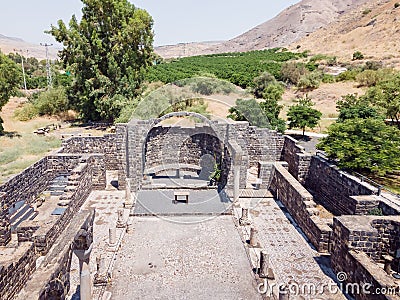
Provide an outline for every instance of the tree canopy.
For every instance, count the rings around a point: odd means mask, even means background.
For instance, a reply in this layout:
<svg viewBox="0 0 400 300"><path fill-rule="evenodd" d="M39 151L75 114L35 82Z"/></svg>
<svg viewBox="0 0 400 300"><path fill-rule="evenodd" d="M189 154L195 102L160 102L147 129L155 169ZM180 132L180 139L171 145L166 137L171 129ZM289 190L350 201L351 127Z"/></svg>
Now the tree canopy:
<svg viewBox="0 0 400 300"><path fill-rule="evenodd" d="M61 52L60 56L67 70L73 74L74 78L69 89L68 94L71 105L81 113L83 118L95 120L112 120L118 116L121 110L127 103L138 95L141 84L144 79L146 68L152 64L153 42L153 19L145 10L139 9L126 0L83 0L82 18L79 23L74 14L67 27L62 20L58 20L58 26L52 26L50 32L58 42L63 43L64 48Z"/></svg>
<svg viewBox="0 0 400 300"><path fill-rule="evenodd" d="M2 108L14 94L15 93L20 81L20 71L18 67L15 62L10 59L0 51L0 112ZM2 125L3 121L0 116L0 134L4 133L3 132L3 127Z"/></svg>
<svg viewBox="0 0 400 300"><path fill-rule="evenodd" d="M371 105L369 101L364 97L358 97L354 94L348 94L350 95L343 96L342 99L337 102L337 108L339 112L338 122L342 122L349 119L362 118L360 119L373 118L379 118L381 117L377 109Z"/></svg>
<svg viewBox="0 0 400 300"><path fill-rule="evenodd" d="M314 104L311 99L307 97L299 99L297 104L290 107L287 116L288 116L289 126L290 129L295 128L301 128L303 131L303 137L304 135L306 127L313 128L318 125L319 120L321 119L322 113L319 111L313 108Z"/></svg>
<svg viewBox="0 0 400 300"><path fill-rule="evenodd" d="M269 127L269 123L267 118L264 113L259 104L255 99L236 99L236 106L229 108L230 115L227 117L237 121L248 121L252 126L263 127Z"/></svg>
<svg viewBox="0 0 400 300"><path fill-rule="evenodd" d="M376 172L383 175L387 172L399 169L400 163L400 156L398 155L400 150L400 130L395 127L386 125L383 119L368 118L366 119L357 118L353 119L348 119L340 123L336 123L330 126L328 130L328 137L322 139L317 147L326 152L329 158L338 160L339 167L360 171Z"/></svg>

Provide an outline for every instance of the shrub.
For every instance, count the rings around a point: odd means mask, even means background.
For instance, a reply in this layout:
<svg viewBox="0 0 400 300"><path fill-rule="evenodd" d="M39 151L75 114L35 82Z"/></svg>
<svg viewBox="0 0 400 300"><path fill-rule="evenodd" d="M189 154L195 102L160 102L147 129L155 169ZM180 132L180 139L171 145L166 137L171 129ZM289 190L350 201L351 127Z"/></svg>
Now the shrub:
<svg viewBox="0 0 400 300"><path fill-rule="evenodd" d="M366 9L361 13L364 15L366 15L370 13L371 11L371 9Z"/></svg>
<svg viewBox="0 0 400 300"><path fill-rule="evenodd" d="M364 59L364 55L359 51L357 51L353 53L353 60L360 60Z"/></svg>
<svg viewBox="0 0 400 300"><path fill-rule="evenodd" d="M38 110L36 106L31 102L28 102L22 107L18 109L14 112L14 116L17 120L22 121L27 121L32 119L38 116Z"/></svg>
<svg viewBox="0 0 400 300"><path fill-rule="evenodd" d="M347 71L346 71L337 76L337 81L352 81L356 80L356 77L359 72L356 70L349 70Z"/></svg>
<svg viewBox="0 0 400 300"><path fill-rule="evenodd" d="M37 109L39 115L55 115L59 114L68 110L68 99L64 87L58 87L56 88L52 88L39 94L37 99L34 104Z"/></svg>
<svg viewBox="0 0 400 300"><path fill-rule="evenodd" d="M300 63L292 62L287 62L282 65L281 73L282 75L282 80L297 85L301 77L302 76L309 72L304 64Z"/></svg>
<svg viewBox="0 0 400 300"><path fill-rule="evenodd" d="M315 89L319 87L322 79L322 75L320 72L316 71L315 71L308 74L303 75L300 79L297 86L302 89L306 90L311 89Z"/></svg>

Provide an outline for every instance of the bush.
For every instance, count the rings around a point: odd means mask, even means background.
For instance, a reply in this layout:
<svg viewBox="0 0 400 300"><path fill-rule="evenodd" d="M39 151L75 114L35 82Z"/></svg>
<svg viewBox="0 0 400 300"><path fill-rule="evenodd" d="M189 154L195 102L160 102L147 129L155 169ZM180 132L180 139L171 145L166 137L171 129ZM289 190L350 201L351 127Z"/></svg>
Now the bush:
<svg viewBox="0 0 400 300"><path fill-rule="evenodd" d="M311 89L315 89L319 87L322 79L322 75L320 72L316 71L315 71L308 74L303 75L300 79L297 86L302 89L306 90Z"/></svg>
<svg viewBox="0 0 400 300"><path fill-rule="evenodd" d="M359 51L357 51L353 53L353 60L360 60L364 59L364 55Z"/></svg>
<svg viewBox="0 0 400 300"><path fill-rule="evenodd" d="M282 75L282 80L296 85L298 84L301 77L309 72L304 64L300 63L292 62L287 62L282 65L281 73Z"/></svg>
<svg viewBox="0 0 400 300"><path fill-rule="evenodd" d="M371 11L371 9L366 9L361 13L364 15L366 15L370 13Z"/></svg>
<svg viewBox="0 0 400 300"><path fill-rule="evenodd" d="M337 76L337 81L355 81L356 79L356 77L359 72L356 70L349 70L347 71L346 71Z"/></svg>
<svg viewBox="0 0 400 300"><path fill-rule="evenodd" d="M382 69L377 71L373 70L366 70L362 72L357 75L356 80L359 82L360 86L364 86L369 87L375 86L380 82L387 78L393 73L391 69Z"/></svg>
<svg viewBox="0 0 400 300"><path fill-rule="evenodd" d="M18 109L14 112L14 116L17 120L22 121L27 121L32 119L38 116L39 115L37 107L31 102L27 102L23 107Z"/></svg>
<svg viewBox="0 0 400 300"><path fill-rule="evenodd" d="M68 100L65 89L62 87L58 87L56 88L52 88L39 94L37 99L34 104L37 109L39 115L57 115L68 110L69 105Z"/></svg>

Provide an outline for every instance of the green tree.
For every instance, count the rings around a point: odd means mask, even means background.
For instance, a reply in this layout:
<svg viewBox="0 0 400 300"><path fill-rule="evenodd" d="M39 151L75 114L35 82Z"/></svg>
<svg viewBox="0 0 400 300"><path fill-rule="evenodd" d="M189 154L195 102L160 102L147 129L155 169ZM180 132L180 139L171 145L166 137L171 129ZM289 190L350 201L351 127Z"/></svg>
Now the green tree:
<svg viewBox="0 0 400 300"><path fill-rule="evenodd" d="M322 73L318 71L314 71L312 72L311 72L301 76L299 80L297 85L300 89L305 90L311 90L319 88L320 85L323 77Z"/></svg>
<svg viewBox="0 0 400 300"><path fill-rule="evenodd" d="M266 94L266 93L270 94L268 96L269 97L272 91L276 93L276 97L277 97L281 98L283 94L284 90L282 86L278 84L274 76L272 75L268 72L264 72L259 76L255 78L254 79L254 86L253 93L256 98L261 98L266 99L267 95Z"/></svg>
<svg viewBox="0 0 400 300"><path fill-rule="evenodd" d="M378 118L383 117L379 113L376 108L371 106L370 102L364 97L359 97L355 94L349 94L341 98L343 99L338 101L336 106L339 112L339 116L337 122L343 122L346 120L359 118L363 119L370 118Z"/></svg>
<svg viewBox="0 0 400 300"><path fill-rule="evenodd" d="M52 26L50 32L58 42L63 43L64 47L60 55L64 64L75 76L68 93L70 102L82 115L85 119L100 120L98 119L113 120L118 116L122 108L139 94L139 89L144 79L146 68L152 64L153 52L153 21L150 15L144 10L137 8L127 0L83 0L82 19L78 23L77 18L73 15L68 28L62 20L58 20L58 26Z"/></svg>
<svg viewBox="0 0 400 300"><path fill-rule="evenodd" d="M392 121L396 120L397 124L399 124L400 116L400 72L395 75L391 76L380 82L376 86L369 89L365 95L365 99L378 106L384 109L386 117L392 119Z"/></svg>
<svg viewBox="0 0 400 300"><path fill-rule="evenodd" d="M230 108L228 117L236 121L247 121L253 126L264 127L268 127L268 121L265 115L258 102L254 99L244 100L246 99L236 99L236 106Z"/></svg>
<svg viewBox="0 0 400 300"><path fill-rule="evenodd" d="M300 79L303 75L308 74L309 72L306 67L305 65L306 64L289 61L291 62L287 62L282 65L281 72L282 80L293 84L296 85L299 83Z"/></svg>
<svg viewBox="0 0 400 300"><path fill-rule="evenodd" d="M295 128L301 128L303 132L304 137L306 127L313 128L316 126L321 118L322 114L321 112L313 108L314 104L307 96L298 100L298 104L294 105L290 107L287 116L288 116L289 126L290 129Z"/></svg>
<svg viewBox="0 0 400 300"><path fill-rule="evenodd" d="M367 171L372 172L376 172L381 175L394 170L398 170L400 165L400 156L398 155L400 150L400 130L395 127L387 125L382 119L367 118L369 119L348 119L341 123L336 123L330 126L328 130L328 137L322 139L317 148L325 151L329 158L338 160L338 166L362 172Z"/></svg>
<svg viewBox="0 0 400 300"><path fill-rule="evenodd" d="M279 118L279 115L283 107L284 106L280 105L276 99L266 99L259 104L263 111L264 115L267 119L269 122L269 128L275 130L279 132L284 133L284 132L286 128L286 123L283 119Z"/></svg>
<svg viewBox="0 0 400 300"><path fill-rule="evenodd" d="M20 71L18 67L15 62L14 62L0 51L0 112L2 107L7 103L11 96L13 96L17 90L17 88L19 85L21 76ZM3 133L4 129L2 125L3 121L0 116L0 135Z"/></svg>

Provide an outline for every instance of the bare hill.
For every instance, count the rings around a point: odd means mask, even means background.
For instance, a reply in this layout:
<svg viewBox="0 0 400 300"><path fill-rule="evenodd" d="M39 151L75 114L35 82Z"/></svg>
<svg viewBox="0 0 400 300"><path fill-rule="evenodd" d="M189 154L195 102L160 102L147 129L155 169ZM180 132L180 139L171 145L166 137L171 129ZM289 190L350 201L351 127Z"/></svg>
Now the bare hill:
<svg viewBox="0 0 400 300"><path fill-rule="evenodd" d="M256 27L237 37L225 42L219 43L205 49L203 44L193 44L191 51L188 51L183 55L181 46L167 46L168 52L164 46L163 52L156 51L165 58L183 56L229 52L240 52L277 47L285 47L326 25L336 20L339 16L368 1L368 0L304 0L289 7L272 19Z"/></svg>
<svg viewBox="0 0 400 300"><path fill-rule="evenodd" d="M35 57L40 60L46 58L45 48L39 45L29 43L19 38L12 37L8 37L0 34L0 49L3 53L7 54L13 52L15 52L14 49L22 50L24 56ZM51 47L49 50L49 58L53 60L58 58L57 53L58 55L58 49ZM28 56L26 53L28 49Z"/></svg>
<svg viewBox="0 0 400 300"><path fill-rule="evenodd" d="M336 21L328 26L313 33L292 45L292 49L297 48L299 44L302 50L310 50L314 53L323 53L337 56L342 59L350 60L354 51L361 51L364 55L366 59L374 59L390 61L394 66L399 65L400 59L400 7L395 7L398 1L384 0L371 0L365 4L343 15Z"/></svg>

